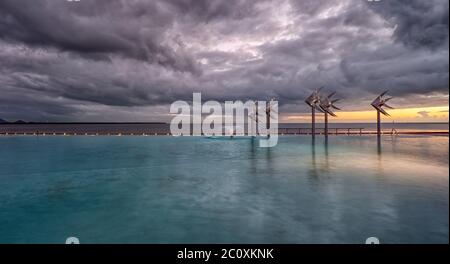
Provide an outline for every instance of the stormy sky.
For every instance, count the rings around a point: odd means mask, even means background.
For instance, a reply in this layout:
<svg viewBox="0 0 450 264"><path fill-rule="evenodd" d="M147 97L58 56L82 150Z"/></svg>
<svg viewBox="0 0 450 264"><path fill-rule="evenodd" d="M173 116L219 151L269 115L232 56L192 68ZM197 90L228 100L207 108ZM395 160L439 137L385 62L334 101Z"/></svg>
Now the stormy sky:
<svg viewBox="0 0 450 264"><path fill-rule="evenodd" d="M398 108L440 106L448 105L449 69L449 0L383 0L376 2L361 0L156 0L83 0L76 2L61 0L0 0L0 118L40 121L168 121L169 104L177 100L192 100L192 92L201 92L204 100L240 100L278 98L283 113L299 113L309 111L303 101L314 88L325 85L325 91L337 91L342 107L349 111L370 109L369 103L379 93L388 89L395 98L391 103Z"/></svg>

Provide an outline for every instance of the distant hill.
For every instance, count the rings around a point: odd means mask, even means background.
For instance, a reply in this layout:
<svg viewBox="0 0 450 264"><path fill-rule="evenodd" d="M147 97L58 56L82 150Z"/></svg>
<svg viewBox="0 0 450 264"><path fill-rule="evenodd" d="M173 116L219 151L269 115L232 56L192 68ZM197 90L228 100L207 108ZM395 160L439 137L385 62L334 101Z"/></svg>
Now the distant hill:
<svg viewBox="0 0 450 264"><path fill-rule="evenodd" d="M26 122L22 120L18 120L13 123L15 124L26 124Z"/></svg>
<svg viewBox="0 0 450 264"><path fill-rule="evenodd" d="M9 123L8 121L1 119L0 120L0 124Z"/></svg>

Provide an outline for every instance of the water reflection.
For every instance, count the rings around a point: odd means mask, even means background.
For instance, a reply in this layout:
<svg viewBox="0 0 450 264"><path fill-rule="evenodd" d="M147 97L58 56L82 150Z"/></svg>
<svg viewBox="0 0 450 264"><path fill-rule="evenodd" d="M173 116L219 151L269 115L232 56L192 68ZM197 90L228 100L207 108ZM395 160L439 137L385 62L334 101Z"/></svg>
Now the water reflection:
<svg viewBox="0 0 450 264"><path fill-rule="evenodd" d="M274 175L275 171L274 166L273 167L274 163L272 152L274 150L271 148L259 148L264 152L265 158L265 169L267 174L270 175Z"/></svg>
<svg viewBox="0 0 450 264"><path fill-rule="evenodd" d="M266 174L271 174L274 170L273 165L274 161L274 157L272 152L275 151L271 148L263 148L259 146L259 139L256 137L254 137L250 140L249 149L250 169L252 174L256 175L263 172Z"/></svg>
<svg viewBox="0 0 450 264"><path fill-rule="evenodd" d="M377 136L377 154L380 156L382 154L382 150L381 137L379 136Z"/></svg>
<svg viewBox="0 0 450 264"><path fill-rule="evenodd" d="M329 160L329 149L328 140L328 136L326 136L324 142L324 149L325 157L324 155L325 161L325 169L328 173L330 171Z"/></svg>
<svg viewBox="0 0 450 264"><path fill-rule="evenodd" d="M314 179L318 179L319 175L316 159L316 150L315 137L312 137L310 148L311 148L311 165L309 175Z"/></svg>
<svg viewBox="0 0 450 264"><path fill-rule="evenodd" d="M318 180L322 177L329 175L330 170L329 151L329 145L328 138L324 137L323 145L318 143L313 137L310 147L311 159L311 166L309 172L309 174L313 179Z"/></svg>
<svg viewBox="0 0 450 264"><path fill-rule="evenodd" d="M256 149L255 143L255 139L253 136L250 141L250 166L251 172L254 176L257 172L256 155L255 147Z"/></svg>

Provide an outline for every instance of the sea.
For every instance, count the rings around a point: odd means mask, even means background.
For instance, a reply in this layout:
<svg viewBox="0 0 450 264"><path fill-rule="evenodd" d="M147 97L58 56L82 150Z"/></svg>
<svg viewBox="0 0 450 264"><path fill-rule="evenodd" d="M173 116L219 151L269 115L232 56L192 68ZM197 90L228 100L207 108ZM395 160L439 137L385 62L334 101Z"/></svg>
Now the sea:
<svg viewBox="0 0 450 264"><path fill-rule="evenodd" d="M18 136L2 135L0 141L0 243L42 243L63 244L68 237L77 237L81 243L267 243L363 244L370 237L377 237L382 244L449 243L449 136L407 135L376 137L371 135L318 137L314 140L308 136L279 136L277 147L260 149L257 138L228 138L217 139L204 137L70 136ZM434 129L441 125L430 125Z"/></svg>

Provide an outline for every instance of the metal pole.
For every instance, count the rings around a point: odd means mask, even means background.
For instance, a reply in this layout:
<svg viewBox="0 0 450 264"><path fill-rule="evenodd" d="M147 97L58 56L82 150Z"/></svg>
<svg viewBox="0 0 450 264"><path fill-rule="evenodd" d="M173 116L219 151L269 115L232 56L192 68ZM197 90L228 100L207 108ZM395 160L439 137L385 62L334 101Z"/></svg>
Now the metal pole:
<svg viewBox="0 0 450 264"><path fill-rule="evenodd" d="M258 114L259 116L258 110L259 112L258 107L258 101L256 101L255 104L256 109L255 120L256 124L255 131L256 129L255 134L255 136L258 136L259 131L258 126L259 126L258 121L259 121L258 118L259 117Z"/></svg>
<svg viewBox="0 0 450 264"><path fill-rule="evenodd" d="M312 135L314 138L315 134L315 107L312 107Z"/></svg>
<svg viewBox="0 0 450 264"><path fill-rule="evenodd" d="M267 133L267 137L270 138L270 114L271 116L270 102L267 102L266 105L266 125Z"/></svg>
<svg viewBox="0 0 450 264"><path fill-rule="evenodd" d="M381 124L380 117L380 113L381 112L377 111L377 136L381 136Z"/></svg>
<svg viewBox="0 0 450 264"><path fill-rule="evenodd" d="M326 111L325 113L325 135L327 138L328 134L328 115Z"/></svg>

